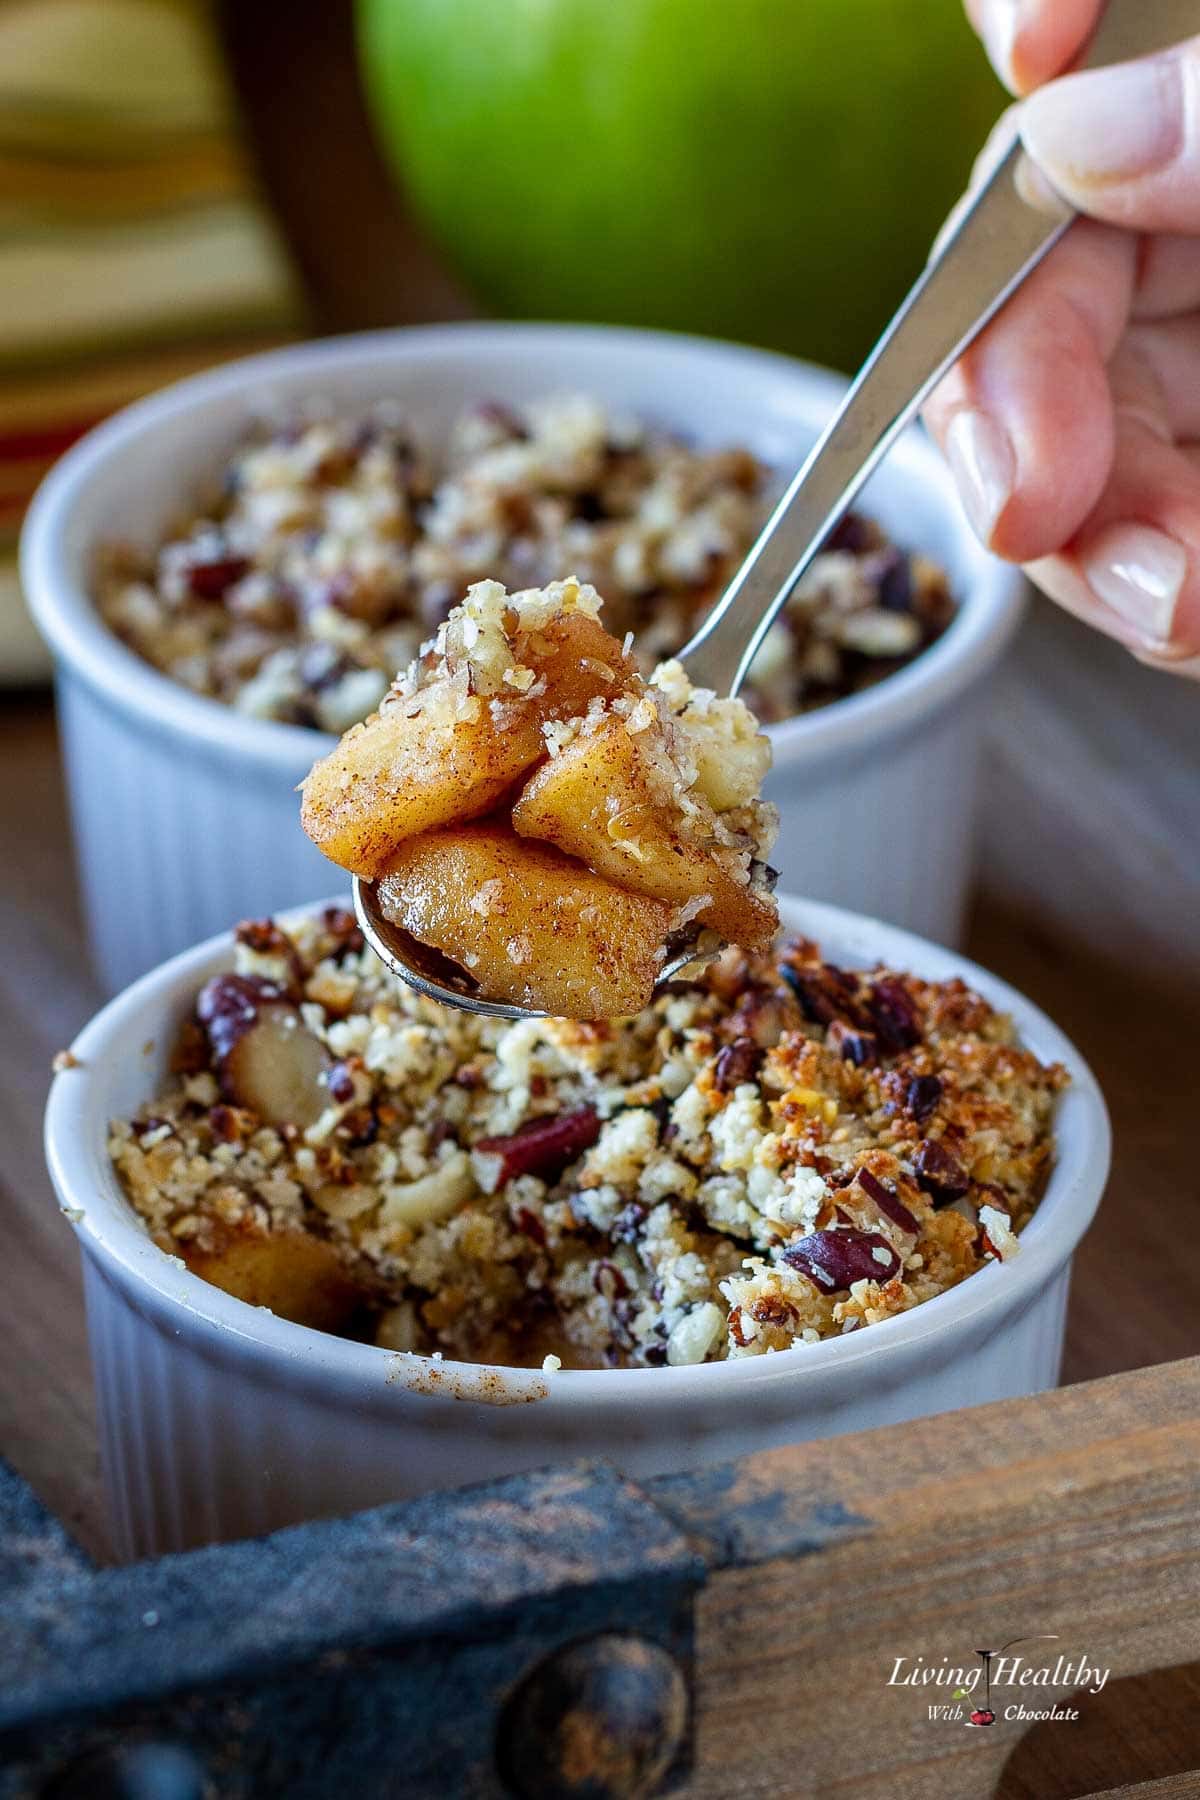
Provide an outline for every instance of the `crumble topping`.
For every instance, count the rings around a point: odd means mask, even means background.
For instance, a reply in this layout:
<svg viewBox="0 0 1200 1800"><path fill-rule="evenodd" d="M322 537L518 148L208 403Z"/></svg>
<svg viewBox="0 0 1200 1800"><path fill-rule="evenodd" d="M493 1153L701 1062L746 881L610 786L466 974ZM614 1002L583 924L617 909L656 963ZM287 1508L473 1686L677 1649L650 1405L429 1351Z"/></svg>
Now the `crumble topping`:
<svg viewBox="0 0 1200 1800"><path fill-rule="evenodd" d="M567 395L516 410L485 403L462 414L441 457L424 449L394 403L383 402L358 417L306 415L256 428L228 459L195 517L182 520L154 555L113 546L98 574L97 599L103 618L139 655L189 687L252 716L339 733L377 708L396 668L405 666L473 583L492 576L518 592L576 574L605 594L610 629L632 634L644 674L683 647L750 547L768 512L769 475L745 449L698 450L633 418L617 416L587 397ZM950 623L952 608L944 576L928 559L897 550L877 527L851 515L807 573L766 640L745 696L762 722L774 722L867 686L918 654Z"/></svg>
<svg viewBox="0 0 1200 1800"><path fill-rule="evenodd" d="M1018 1044L1011 1023L961 981L931 982L884 968L858 972L825 964L816 945L796 939L763 956L731 952L695 982L678 985L635 1018L591 1024L539 1018L512 1024L437 1008L394 981L365 947L349 914L334 908L287 930L267 920L239 927L234 970L207 983L177 1048L174 1074L161 1095L111 1128L110 1152L126 1193L160 1247L227 1289L305 1322L401 1350L534 1367L677 1365L781 1350L865 1327L935 1297L991 1261L1015 1254L1051 1167L1053 1104L1067 1077Z"/></svg>

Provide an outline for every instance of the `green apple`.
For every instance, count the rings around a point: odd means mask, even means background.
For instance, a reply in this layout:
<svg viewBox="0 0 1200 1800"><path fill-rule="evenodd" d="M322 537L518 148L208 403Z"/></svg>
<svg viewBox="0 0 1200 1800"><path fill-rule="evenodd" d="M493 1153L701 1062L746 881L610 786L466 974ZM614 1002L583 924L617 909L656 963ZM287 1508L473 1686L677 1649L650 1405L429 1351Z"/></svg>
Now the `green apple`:
<svg viewBox="0 0 1200 1800"><path fill-rule="evenodd" d="M484 302L507 314L650 324L726 335L784 347L845 368L858 363L920 267L938 224L966 183L972 161L1001 105L1001 93L956 0L359 0L359 37L366 83L378 132L409 197Z"/></svg>

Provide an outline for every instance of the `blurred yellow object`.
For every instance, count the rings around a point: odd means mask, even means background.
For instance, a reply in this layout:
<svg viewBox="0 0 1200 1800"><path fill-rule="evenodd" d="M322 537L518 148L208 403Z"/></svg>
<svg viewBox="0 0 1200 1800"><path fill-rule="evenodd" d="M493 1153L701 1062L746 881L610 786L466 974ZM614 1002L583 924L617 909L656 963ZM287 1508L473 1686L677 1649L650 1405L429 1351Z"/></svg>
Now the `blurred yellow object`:
<svg viewBox="0 0 1200 1800"><path fill-rule="evenodd" d="M105 414L159 385L221 359L296 334L304 325L299 288L277 231L258 194L241 144L210 9L202 0L12 0L0 9L0 681L28 680L44 670L41 648L20 604L13 562L14 540L27 502L42 473L63 449Z"/></svg>

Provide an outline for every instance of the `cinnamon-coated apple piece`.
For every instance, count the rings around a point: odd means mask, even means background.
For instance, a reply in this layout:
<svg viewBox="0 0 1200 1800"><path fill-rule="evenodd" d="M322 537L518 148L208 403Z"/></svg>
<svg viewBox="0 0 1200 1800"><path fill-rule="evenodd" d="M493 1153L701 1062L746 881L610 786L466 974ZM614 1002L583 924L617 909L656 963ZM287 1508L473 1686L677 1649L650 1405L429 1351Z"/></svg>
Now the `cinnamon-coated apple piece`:
<svg viewBox="0 0 1200 1800"><path fill-rule="evenodd" d="M378 882L384 916L460 964L487 998L512 1002L563 1017L600 1018L635 1014L649 1003L677 912L663 902L624 890L551 847L517 837L506 822L486 821L410 837L400 846Z"/></svg>
<svg viewBox="0 0 1200 1800"><path fill-rule="evenodd" d="M477 691L477 679L467 680L465 653L455 681L455 649L447 649L450 677L406 695L392 694L375 715L346 733L334 750L315 765L303 784L301 818L304 829L326 856L355 875L373 881L399 843L420 832L485 814L543 753L542 724L584 713L594 696L614 697L634 674L633 662L594 617L578 610L551 619L536 629L516 633L511 660L528 687L500 686L492 693Z"/></svg>
<svg viewBox="0 0 1200 1800"><path fill-rule="evenodd" d="M748 950L768 947L779 925L774 905L738 879L738 858L733 850L721 850L683 835L681 815L671 793L670 773L660 771L623 718L613 716L593 731L582 731L529 777L513 809L513 825L520 836L551 843L626 890L679 907L706 893L709 898L697 915L700 922Z"/></svg>
<svg viewBox="0 0 1200 1800"><path fill-rule="evenodd" d="M343 1328L363 1300L363 1292L332 1242L302 1231L232 1235L217 1247L204 1250L194 1246L183 1246L184 1258L191 1272L251 1305L265 1307L283 1319L331 1333Z"/></svg>
<svg viewBox="0 0 1200 1800"><path fill-rule="evenodd" d="M373 881L398 845L406 838L459 818L471 818L487 811L542 753L541 724L531 705L510 702L504 729L498 732L482 697L466 696L462 711L425 710L416 705L410 713L402 703L389 706L346 734L330 755L316 764L303 784L301 819L306 832L325 856L357 876Z"/></svg>
<svg viewBox="0 0 1200 1800"><path fill-rule="evenodd" d="M636 663L617 638L611 635L595 616L581 610L560 614L518 635L517 646L522 662L533 669L537 681L529 696L542 720L564 720L584 714L597 696L609 702L639 678Z"/></svg>

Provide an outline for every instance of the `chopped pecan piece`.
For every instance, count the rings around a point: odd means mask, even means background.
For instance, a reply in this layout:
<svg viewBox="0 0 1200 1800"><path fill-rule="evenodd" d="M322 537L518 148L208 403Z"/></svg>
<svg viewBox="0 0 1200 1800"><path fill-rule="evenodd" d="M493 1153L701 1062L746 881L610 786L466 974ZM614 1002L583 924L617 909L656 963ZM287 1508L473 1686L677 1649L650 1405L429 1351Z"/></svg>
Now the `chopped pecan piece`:
<svg viewBox="0 0 1200 1800"><path fill-rule="evenodd" d="M841 1019L836 1019L829 1025L826 1041L828 1048L856 1067L862 1067L877 1063L879 1054L879 1041L874 1033L851 1026Z"/></svg>
<svg viewBox="0 0 1200 1800"><path fill-rule="evenodd" d="M869 1196L884 1215L902 1230L909 1233L915 1238L920 1235L920 1227L916 1218L898 1197L893 1193L868 1169L862 1168L857 1171L856 1179L859 1185Z"/></svg>
<svg viewBox="0 0 1200 1800"><path fill-rule="evenodd" d="M750 1309L752 1316L756 1322L766 1324L787 1325L797 1317L796 1309L781 1295L769 1292L761 1295L754 1301Z"/></svg>
<svg viewBox="0 0 1200 1800"><path fill-rule="evenodd" d="M345 1134L346 1141L351 1148L364 1148L375 1142L378 1137L380 1125L378 1116L374 1108L368 1105L355 1109L343 1119L341 1129Z"/></svg>
<svg viewBox="0 0 1200 1800"><path fill-rule="evenodd" d="M943 1091L942 1082L936 1075L926 1074L914 1077L909 1083L905 1095L905 1106L919 1125L924 1125L940 1101Z"/></svg>
<svg viewBox="0 0 1200 1800"><path fill-rule="evenodd" d="M849 1289L852 1284L863 1279L882 1284L892 1279L901 1269L901 1259L889 1241L880 1234L865 1232L852 1227L812 1232L791 1245L782 1255L782 1260L808 1277L819 1292L828 1293Z"/></svg>
<svg viewBox="0 0 1200 1800"><path fill-rule="evenodd" d="M288 972L289 997L299 997L304 983L304 970L294 943L270 918L242 920L234 929L234 940L258 955L274 959Z"/></svg>
<svg viewBox="0 0 1200 1800"><path fill-rule="evenodd" d="M234 928L234 940L258 953L284 956L295 953L291 941L270 917L240 921Z"/></svg>
<svg viewBox="0 0 1200 1800"><path fill-rule="evenodd" d="M872 982L866 1000L866 1007L885 1052L890 1055L911 1048L921 1040L921 1027L916 1008L909 994L901 982L891 977L880 977Z"/></svg>
<svg viewBox="0 0 1200 1800"><path fill-rule="evenodd" d="M714 1084L721 1093L728 1093L738 1086L753 1080L761 1061L762 1053L755 1041L748 1037L738 1037L719 1052L714 1066L713 1077Z"/></svg>
<svg viewBox="0 0 1200 1800"><path fill-rule="evenodd" d="M924 1139L917 1147L913 1160L913 1167L919 1185L929 1196L935 1208L941 1208L964 1196L970 1188L969 1177L958 1158L936 1139Z"/></svg>
<svg viewBox="0 0 1200 1800"><path fill-rule="evenodd" d="M484 1193L493 1193L505 1183L522 1175L533 1175L551 1183L574 1161L597 1141L602 1125L594 1107L586 1106L572 1112L528 1121L512 1135L478 1140L472 1154L477 1179Z"/></svg>
<svg viewBox="0 0 1200 1800"><path fill-rule="evenodd" d="M243 1134L243 1117L238 1110L220 1101L209 1110L209 1125L215 1137L226 1143L239 1142Z"/></svg>

